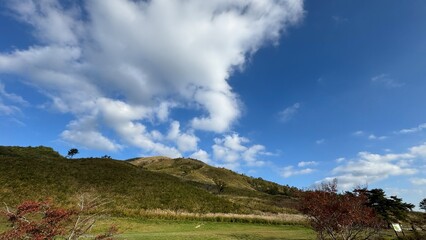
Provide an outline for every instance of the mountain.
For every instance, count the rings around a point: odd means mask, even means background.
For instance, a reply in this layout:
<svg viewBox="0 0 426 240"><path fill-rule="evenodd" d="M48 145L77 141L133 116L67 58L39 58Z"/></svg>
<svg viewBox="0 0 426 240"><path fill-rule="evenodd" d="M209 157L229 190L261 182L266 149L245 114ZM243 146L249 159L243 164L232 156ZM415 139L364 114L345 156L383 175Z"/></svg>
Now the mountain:
<svg viewBox="0 0 426 240"><path fill-rule="evenodd" d="M294 200L293 196L297 191L296 189L249 177L221 168L216 168L194 159L172 159L164 157L139 158L128 161L123 161L106 158L91 158L71 159L63 157L52 149L47 147L14 147L0 146L0 201L12 206L24 200L40 200L51 198L65 206L74 204L77 196L82 193L90 193L111 202L108 207L109 212L120 215L136 215L141 211L148 209L158 209L179 210L191 212L232 212L236 213L269 212L291 212L291 205ZM219 191L214 181L224 183L223 191Z"/></svg>
<svg viewBox="0 0 426 240"><path fill-rule="evenodd" d="M258 210L262 211L275 212L291 211L294 207L295 202L295 198L300 191L295 187L285 186L258 178L249 177L224 168L219 168L211 166L201 161L190 158L178 158L174 159L162 156L157 156L153 157L137 158L126 160L134 165L147 170L155 172L168 174L179 178L183 181L190 183L198 188L206 190L214 194L218 194L229 201L242 205L254 211Z"/></svg>

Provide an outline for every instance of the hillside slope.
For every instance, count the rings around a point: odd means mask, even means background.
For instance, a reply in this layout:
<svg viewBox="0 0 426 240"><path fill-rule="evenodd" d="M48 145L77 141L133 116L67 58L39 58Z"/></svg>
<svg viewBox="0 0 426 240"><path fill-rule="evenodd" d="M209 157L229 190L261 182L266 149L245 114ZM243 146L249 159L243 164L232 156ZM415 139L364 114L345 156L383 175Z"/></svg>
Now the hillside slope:
<svg viewBox="0 0 426 240"><path fill-rule="evenodd" d="M198 188L176 177L164 173L149 171L135 166L127 162L108 159L93 158L85 159L66 159L50 148L44 147L0 147L0 201L13 205L21 201L29 199L35 200L40 199L52 198L64 205L71 204L79 193L88 192L99 196L112 202L109 210L114 213L121 214L135 214L142 209L162 209L181 210L195 212L238 212L242 209L238 204L234 204L205 190Z"/></svg>
<svg viewBox="0 0 426 240"><path fill-rule="evenodd" d="M199 160L188 158L179 158L173 159L161 156L156 157L138 158L127 160L131 163L144 169L156 172L169 174L179 178L199 188L204 189L216 194L220 192L221 196L231 201L242 205L252 210L256 210L274 212L290 211L289 209L293 208L295 202L294 197L298 194L299 190L293 187L280 185L273 182L267 181L260 178L254 178L243 175L224 168L219 168L211 166ZM219 184L224 184L224 188L219 190Z"/></svg>

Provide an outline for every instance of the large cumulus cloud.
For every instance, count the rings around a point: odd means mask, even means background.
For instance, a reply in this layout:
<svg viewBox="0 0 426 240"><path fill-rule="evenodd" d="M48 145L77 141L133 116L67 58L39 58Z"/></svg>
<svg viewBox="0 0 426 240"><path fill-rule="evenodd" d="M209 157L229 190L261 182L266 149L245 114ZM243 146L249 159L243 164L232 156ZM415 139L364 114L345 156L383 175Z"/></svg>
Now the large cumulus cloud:
<svg viewBox="0 0 426 240"><path fill-rule="evenodd" d="M83 1L83 5L55 0L5 1L16 19L31 26L37 43L27 48L0 53L0 73L20 74L30 84L49 97L51 106L60 111L75 116L61 135L63 139L99 149L119 150L125 145L140 147L145 152L177 156L183 152L206 153L197 146L198 139L193 131L202 130L223 133L228 132L240 116L240 100L227 81L233 72L243 67L249 57L264 45L276 43L284 30L301 20L303 13L303 0L218 0L210 1L188 0L155 0L151 1L105 0ZM170 119L170 112L176 108L184 108L193 111L193 117L186 122L182 123ZM170 132L164 135L148 127L147 123L169 124ZM100 131L104 126L111 130L118 136L116 140L109 139Z"/></svg>

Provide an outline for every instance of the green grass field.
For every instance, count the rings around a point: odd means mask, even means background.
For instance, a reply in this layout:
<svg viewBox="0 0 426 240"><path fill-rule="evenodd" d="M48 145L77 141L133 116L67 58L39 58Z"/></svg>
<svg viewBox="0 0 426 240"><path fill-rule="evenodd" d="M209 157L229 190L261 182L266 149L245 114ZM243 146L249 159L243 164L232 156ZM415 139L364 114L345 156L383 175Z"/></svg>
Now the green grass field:
<svg viewBox="0 0 426 240"><path fill-rule="evenodd" d="M135 218L112 218L99 221L97 225L93 230L97 232L107 228L112 224L116 224L121 232L117 239L137 239L160 240L172 239L176 240L195 239L203 240L212 239L225 239L223 240L245 239L268 240L277 239L315 239L315 233L307 227L294 225L276 225L260 224L238 223L225 223L213 222L191 221L150 220L143 220Z"/></svg>
<svg viewBox="0 0 426 240"><path fill-rule="evenodd" d="M246 223L239 223L199 221L158 220L135 218L108 218L99 220L93 230L93 233L103 232L114 223L119 229L119 235L116 236L117 239L123 239L134 240L139 239L146 240L185 240L189 239L202 240L297 240L311 240L316 239L316 233L308 227L300 225L289 225ZM372 239L392 240L397 239L394 233L391 229L383 229L377 237ZM405 236L413 236L413 232L406 230ZM411 239L424 239L422 238L408 238Z"/></svg>
<svg viewBox="0 0 426 240"><path fill-rule="evenodd" d="M135 218L108 218L99 220L91 232L93 236L98 233L104 232L107 228L113 224L117 226L120 234L115 237L118 239L123 239L134 240L138 239L157 240L185 240L189 239L202 240L220 240L218 239L229 240L245 239L248 240L273 240L283 239L302 240L315 239L315 233L306 227L294 225L276 225L262 224L240 223L228 223L193 221L152 220L147 220ZM4 219L0 219L0 232L6 231L7 227Z"/></svg>

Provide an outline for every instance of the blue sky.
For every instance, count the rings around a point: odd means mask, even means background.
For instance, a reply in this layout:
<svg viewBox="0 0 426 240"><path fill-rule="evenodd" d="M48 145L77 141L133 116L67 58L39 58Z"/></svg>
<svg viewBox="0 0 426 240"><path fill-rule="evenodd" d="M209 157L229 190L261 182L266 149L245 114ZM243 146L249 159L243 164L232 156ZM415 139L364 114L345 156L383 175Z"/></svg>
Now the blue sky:
<svg viewBox="0 0 426 240"><path fill-rule="evenodd" d="M337 178L343 190L359 185L384 188L389 195L396 194L417 205L426 195L426 114L423 105L426 101L426 1L323 1L307 0L269 1L243 0L233 1L221 0L204 3L197 1L130 1L126 0L90 1L2 1L0 9L0 145L48 145L65 155L69 148L78 147L81 156L101 156L106 154L118 159L156 155L195 157L215 166L224 166L249 175L303 188L309 187L320 181Z"/></svg>

